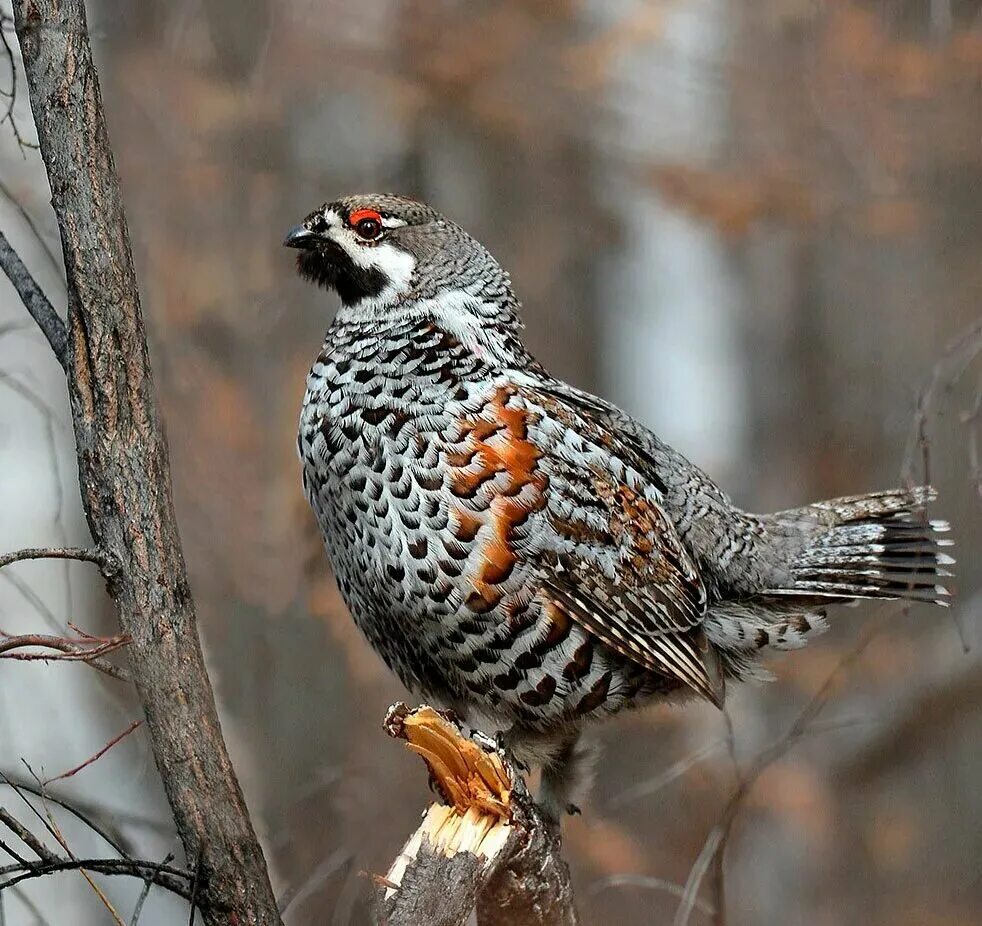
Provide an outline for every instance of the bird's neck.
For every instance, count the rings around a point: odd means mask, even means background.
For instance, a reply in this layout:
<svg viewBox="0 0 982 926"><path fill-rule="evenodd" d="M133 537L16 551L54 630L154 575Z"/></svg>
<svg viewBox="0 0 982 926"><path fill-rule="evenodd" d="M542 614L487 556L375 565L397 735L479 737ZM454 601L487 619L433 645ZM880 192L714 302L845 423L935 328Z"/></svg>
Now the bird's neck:
<svg viewBox="0 0 982 926"><path fill-rule="evenodd" d="M448 290L425 298L409 295L387 305L381 305L375 300L366 300L350 305L342 305L332 326L333 331L359 332L374 340L385 339L387 335L405 334L407 330L433 329L448 334L447 344L459 345L472 353L490 367L505 369L525 369L535 362L523 344L521 334L523 326L519 312L519 304L509 290L494 294L494 298L464 290Z"/></svg>

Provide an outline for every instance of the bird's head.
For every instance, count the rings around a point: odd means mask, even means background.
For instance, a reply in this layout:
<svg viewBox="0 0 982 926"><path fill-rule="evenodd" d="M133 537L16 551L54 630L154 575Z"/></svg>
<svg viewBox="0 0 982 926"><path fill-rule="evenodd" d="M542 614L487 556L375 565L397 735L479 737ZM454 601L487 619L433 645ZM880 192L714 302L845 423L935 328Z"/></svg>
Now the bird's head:
<svg viewBox="0 0 982 926"><path fill-rule="evenodd" d="M436 305L445 313L455 306L462 315L510 317L518 325L518 306L507 275L487 250L460 227L429 206L401 196L389 194L357 194L324 204L288 233L283 245L299 250L297 269L302 277L337 292L344 306L364 316L378 319L422 306Z"/></svg>

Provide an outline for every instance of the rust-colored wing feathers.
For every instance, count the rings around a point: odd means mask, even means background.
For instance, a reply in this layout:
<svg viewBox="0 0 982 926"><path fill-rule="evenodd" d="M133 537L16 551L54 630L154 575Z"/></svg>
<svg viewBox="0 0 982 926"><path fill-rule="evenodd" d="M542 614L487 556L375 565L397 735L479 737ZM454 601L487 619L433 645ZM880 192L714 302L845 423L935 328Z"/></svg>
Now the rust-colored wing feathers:
<svg viewBox="0 0 982 926"><path fill-rule="evenodd" d="M694 564L658 501L656 473L646 480L644 469L648 464L623 443L612 429L606 429L551 393L540 392L524 385L504 384L480 409L460 420L459 441L450 453L453 524L482 551L472 577L474 593L468 604L489 610L507 593L507 581L519 560L540 575L540 594L558 606L598 640L626 658L650 670L676 678L719 705L722 686L707 649L700 626L706 609L706 592Z"/></svg>

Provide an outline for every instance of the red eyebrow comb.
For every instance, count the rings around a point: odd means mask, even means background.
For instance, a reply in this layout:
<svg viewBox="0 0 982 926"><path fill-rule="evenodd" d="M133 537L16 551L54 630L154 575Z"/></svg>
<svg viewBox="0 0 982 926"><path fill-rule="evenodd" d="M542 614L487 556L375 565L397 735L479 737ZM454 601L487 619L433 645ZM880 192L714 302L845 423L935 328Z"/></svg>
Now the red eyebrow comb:
<svg viewBox="0 0 982 926"><path fill-rule="evenodd" d="M381 223L382 219L380 213L372 209L360 209L350 214L348 220L350 225L355 225L366 219L371 219Z"/></svg>

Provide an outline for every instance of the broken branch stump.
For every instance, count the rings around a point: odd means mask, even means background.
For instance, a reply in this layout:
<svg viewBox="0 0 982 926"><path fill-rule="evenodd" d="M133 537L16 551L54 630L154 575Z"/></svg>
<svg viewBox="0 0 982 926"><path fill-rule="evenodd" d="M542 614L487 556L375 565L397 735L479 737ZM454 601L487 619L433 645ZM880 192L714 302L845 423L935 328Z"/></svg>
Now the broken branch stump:
<svg viewBox="0 0 982 926"><path fill-rule="evenodd" d="M389 708L383 728L423 758L434 785L446 802L431 805L385 876L378 878L377 919L386 926L461 926L477 907L479 926L575 926L577 921L568 867L562 857L559 829L542 816L513 764L492 738L478 731L467 731L450 715L424 705L413 710L400 702Z"/></svg>

